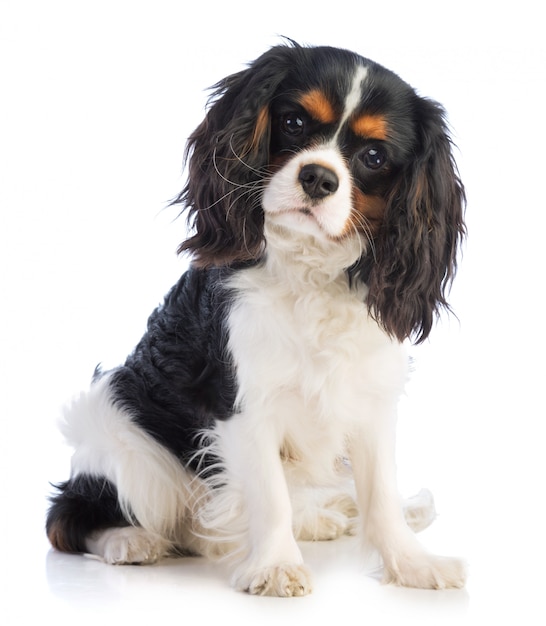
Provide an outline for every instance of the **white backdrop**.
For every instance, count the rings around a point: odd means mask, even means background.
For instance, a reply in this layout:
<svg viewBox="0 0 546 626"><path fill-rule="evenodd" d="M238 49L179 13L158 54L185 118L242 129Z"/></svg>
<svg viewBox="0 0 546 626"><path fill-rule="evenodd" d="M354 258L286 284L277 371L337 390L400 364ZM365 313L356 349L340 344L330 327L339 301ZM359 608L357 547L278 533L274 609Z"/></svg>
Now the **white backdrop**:
<svg viewBox="0 0 546 626"><path fill-rule="evenodd" d="M207 88L229 72L237 71L285 35L303 43L348 47L391 68L423 93L444 103L453 127L460 170L467 189L469 239L451 298L459 319L445 320L427 344L414 350L418 366L402 404L399 435L400 488L408 495L425 484L434 490L441 517L424 538L432 548L468 556L471 572L467 591L435 595L386 591L357 572L337 566L337 578L320 587L309 602L326 602L319 614L341 617L349 603L362 619L393 616L392 600L397 603L396 621L478 623L500 616L537 624L542 614L545 547L542 506L544 494L543 405L545 168L544 93L546 50L537 3L405 1L377 2L247 2L123 1L0 0L0 231L2 326L0 391L2 511L5 562L11 583L4 606L10 624L20 624L31 607L70 616L79 609L71 596L71 584L83 575L76 560L59 561L49 552L42 530L48 482L67 478L70 458L55 428L61 404L87 383L96 363L115 364L125 357L143 332L147 316L186 266L174 251L184 236L184 223L167 204L183 185L182 158L185 139L203 116ZM128 573L113 608L133 618L131 589L156 595L158 604L175 604L179 590L168 576L161 591ZM226 607L272 607L210 585L210 609L222 614ZM283 604L282 620L304 620L317 616L317 604ZM85 570L91 590L95 576L105 576L102 570ZM201 590L211 584L204 570L199 570ZM335 561L335 548L327 547L326 562ZM171 569L153 569L158 578Z"/></svg>

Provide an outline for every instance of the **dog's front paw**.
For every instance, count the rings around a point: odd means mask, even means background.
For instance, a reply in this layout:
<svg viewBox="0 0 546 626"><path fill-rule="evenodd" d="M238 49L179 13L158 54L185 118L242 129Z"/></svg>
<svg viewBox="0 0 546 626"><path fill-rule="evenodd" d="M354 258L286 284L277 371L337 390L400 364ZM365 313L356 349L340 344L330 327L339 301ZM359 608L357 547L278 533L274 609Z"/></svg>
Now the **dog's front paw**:
<svg viewBox="0 0 546 626"><path fill-rule="evenodd" d="M286 597L303 596L311 593L312 589L311 578L309 570L302 564L285 563L266 567L240 575L235 579L235 586L239 589L255 595Z"/></svg>
<svg viewBox="0 0 546 626"><path fill-rule="evenodd" d="M462 588L466 581L466 565L461 559L443 557L426 554L421 554L393 560L390 565L386 565L383 581L385 583L391 583L402 586L426 589L439 589Z"/></svg>

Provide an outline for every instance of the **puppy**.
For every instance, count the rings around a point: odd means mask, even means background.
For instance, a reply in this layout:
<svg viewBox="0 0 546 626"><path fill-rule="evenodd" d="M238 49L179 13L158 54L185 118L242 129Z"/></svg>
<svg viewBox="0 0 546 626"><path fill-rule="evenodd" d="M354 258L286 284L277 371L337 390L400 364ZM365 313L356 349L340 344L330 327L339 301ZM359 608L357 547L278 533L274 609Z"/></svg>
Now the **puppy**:
<svg viewBox="0 0 546 626"><path fill-rule="evenodd" d="M97 368L90 388L65 411L63 431L74 448L71 478L58 486L47 516L47 534L57 550L94 554L109 563L149 563L170 554L199 554L230 559L234 587L257 595L296 596L310 593L313 584L296 541L329 539L358 530L383 558L385 582L421 588L461 587L466 575L461 561L427 554L412 531L428 524L434 514L432 502L404 507L397 493L395 463L396 406L408 373L404 341L423 342L428 336L456 271L458 247L464 234L464 191L454 163L443 108L419 95L392 72L349 51L326 47L302 47L292 43L272 48L244 70L217 83L206 117L188 140L188 182L175 202L186 208L191 230L179 251L191 254L191 266L150 317L146 334L123 365L106 373Z"/></svg>

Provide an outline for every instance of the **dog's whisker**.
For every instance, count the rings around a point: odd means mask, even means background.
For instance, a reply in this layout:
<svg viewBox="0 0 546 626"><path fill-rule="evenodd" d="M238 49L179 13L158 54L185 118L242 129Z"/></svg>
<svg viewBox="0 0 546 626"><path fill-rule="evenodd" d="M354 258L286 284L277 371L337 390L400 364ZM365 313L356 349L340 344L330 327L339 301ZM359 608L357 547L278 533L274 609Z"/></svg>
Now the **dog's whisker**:
<svg viewBox="0 0 546 626"><path fill-rule="evenodd" d="M232 193L239 191L242 191L237 197L231 198L226 210L226 217L229 218L231 211L236 208L240 200L246 196L250 196L255 195L256 201L249 205L251 211L258 209L261 205L261 199L263 192L265 188L265 185L262 186L261 181L257 181L256 187L252 189L245 189L241 190L235 189ZM242 234L246 233L245 229Z"/></svg>
<svg viewBox="0 0 546 626"><path fill-rule="evenodd" d="M369 246L369 250L376 261L376 246L372 227L368 218L364 215L357 211L354 211L353 218L351 222L352 227L357 234L359 233L363 234ZM365 252L363 249L361 255Z"/></svg>
<svg viewBox="0 0 546 626"><path fill-rule="evenodd" d="M237 161L241 164L247 169L260 175L264 174L265 166L261 166L260 168L256 168L252 166L246 162L238 155L233 146L233 134L229 141L229 146L231 150Z"/></svg>
<svg viewBox="0 0 546 626"><path fill-rule="evenodd" d="M217 200L210 204L201 208L201 210L207 211L224 202L228 198L240 192L241 193L232 200L228 206L236 203L247 195L255 193L258 195L262 193L266 185L262 186L262 181L256 181L254 186L249 185L243 186L236 186L217 199Z"/></svg>
<svg viewBox="0 0 546 626"><path fill-rule="evenodd" d="M219 177L227 183L236 187L246 187L254 185L254 181L247 183L242 183L235 181L231 180L224 175L220 170L218 166L217 159L217 149L215 148L212 154L212 160L214 168Z"/></svg>

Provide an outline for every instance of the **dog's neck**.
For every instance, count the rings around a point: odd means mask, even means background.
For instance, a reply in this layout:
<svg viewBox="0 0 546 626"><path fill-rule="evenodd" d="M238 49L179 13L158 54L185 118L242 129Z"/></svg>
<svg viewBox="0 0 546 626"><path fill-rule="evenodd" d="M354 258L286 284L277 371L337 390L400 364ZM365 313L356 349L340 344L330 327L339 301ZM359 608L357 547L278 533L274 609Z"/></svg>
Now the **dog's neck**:
<svg viewBox="0 0 546 626"><path fill-rule="evenodd" d="M272 224L266 220L265 231L267 244L265 254L264 265L271 277L282 282L296 291L323 289L330 285L341 282L346 283L346 272L365 252L366 245L364 240L357 235L336 241L318 238L314 236L291 230L283 226Z"/></svg>

